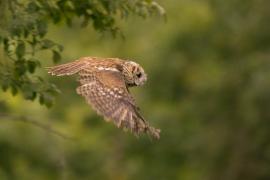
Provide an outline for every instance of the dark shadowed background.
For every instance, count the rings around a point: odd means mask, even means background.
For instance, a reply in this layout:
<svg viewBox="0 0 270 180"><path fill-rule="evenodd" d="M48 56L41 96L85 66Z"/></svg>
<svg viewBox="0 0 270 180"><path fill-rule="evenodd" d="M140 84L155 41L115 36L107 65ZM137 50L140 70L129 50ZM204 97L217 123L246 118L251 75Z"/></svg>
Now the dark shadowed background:
<svg viewBox="0 0 270 180"><path fill-rule="evenodd" d="M136 61L143 66L148 76L148 82L142 87L130 89L144 116L153 126L162 129L160 141L153 141L146 136L138 138L117 128L111 123L107 123L86 104L84 99L75 93L76 77L49 77L44 67L53 65L51 53L45 52L37 55L41 63L41 67L35 71L46 80L55 84L61 92L56 98L51 109L40 105L38 100L27 102L19 92L15 97L11 93L11 89L0 91L0 179L47 179L144 179L215 180L270 180L270 36L270 1L266 0L168 0L159 2L166 11L167 20L156 16L144 18L132 15L125 19L117 22L125 38L118 36L114 38L109 34L96 32L91 26L81 28L80 23L75 20L72 27L68 27L63 23L49 24L47 37L64 46L61 64L85 56L117 57ZM42 123L44 128L33 125L32 121ZM53 133L54 129L66 137ZM6 56L0 51L1 58Z"/></svg>

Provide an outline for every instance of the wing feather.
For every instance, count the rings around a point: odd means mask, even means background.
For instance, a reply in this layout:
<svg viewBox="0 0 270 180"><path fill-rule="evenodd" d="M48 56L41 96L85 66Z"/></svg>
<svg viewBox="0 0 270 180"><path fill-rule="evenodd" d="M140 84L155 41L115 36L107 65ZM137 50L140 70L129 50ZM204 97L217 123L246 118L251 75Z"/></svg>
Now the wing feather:
<svg viewBox="0 0 270 180"><path fill-rule="evenodd" d="M160 130L154 128L149 125L139 113L138 107L137 107L133 98L129 93L127 89L123 78L119 72L111 71L99 71L91 75L91 81L81 80L79 81L83 84L79 87L77 89L78 94L84 96L87 102L100 114L104 116L108 121L112 120L116 126L129 130L136 135L138 135L145 132L158 139Z"/></svg>
<svg viewBox="0 0 270 180"><path fill-rule="evenodd" d="M73 75L73 74L77 73L89 64L89 62L88 61L78 60L76 61L75 61L59 65L47 68L49 74L59 76L69 75Z"/></svg>

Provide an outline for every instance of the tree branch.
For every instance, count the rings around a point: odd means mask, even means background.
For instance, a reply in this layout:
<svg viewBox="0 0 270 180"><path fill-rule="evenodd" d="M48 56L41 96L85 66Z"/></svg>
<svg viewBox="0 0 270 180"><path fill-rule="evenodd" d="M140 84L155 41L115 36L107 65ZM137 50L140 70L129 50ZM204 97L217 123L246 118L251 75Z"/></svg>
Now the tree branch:
<svg viewBox="0 0 270 180"><path fill-rule="evenodd" d="M76 138L70 137L60 132L52 127L51 125L42 123L36 120L31 119L23 116L17 116L6 114L0 113L1 120L7 120L20 121L26 123L28 123L32 125L42 129L49 133L50 133L66 140L70 140L74 141L75 139Z"/></svg>

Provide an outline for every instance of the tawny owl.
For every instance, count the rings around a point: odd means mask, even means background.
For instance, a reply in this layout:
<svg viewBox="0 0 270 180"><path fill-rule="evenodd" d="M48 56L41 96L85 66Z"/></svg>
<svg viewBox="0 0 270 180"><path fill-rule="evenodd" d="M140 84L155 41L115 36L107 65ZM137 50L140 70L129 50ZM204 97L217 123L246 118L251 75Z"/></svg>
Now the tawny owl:
<svg viewBox="0 0 270 180"><path fill-rule="evenodd" d="M141 86L146 82L147 76L142 67L138 64L132 61L127 61L116 58L83 57L78 60L68 63L48 68L48 72L52 75L61 76L68 75L79 74L79 79L80 85L76 90L78 94L83 96L90 105L96 110L98 114L103 115L107 121L112 121L119 127L130 130L133 134L138 135L142 133L147 133L157 139L159 139L160 130L150 126L139 113L139 108L137 107L133 98L129 92L128 88L134 86Z"/></svg>

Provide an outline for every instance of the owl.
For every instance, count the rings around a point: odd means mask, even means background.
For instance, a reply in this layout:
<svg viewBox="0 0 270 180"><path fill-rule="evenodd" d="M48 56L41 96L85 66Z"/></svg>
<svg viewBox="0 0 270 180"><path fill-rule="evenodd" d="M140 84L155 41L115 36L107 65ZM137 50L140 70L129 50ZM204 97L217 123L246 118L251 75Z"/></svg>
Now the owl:
<svg viewBox="0 0 270 180"><path fill-rule="evenodd" d="M137 86L141 86L147 81L147 76L142 67L138 64L132 61L128 61L116 58L81 57L80 59L67 63L48 68L48 73L52 75L61 76L78 74L80 86L75 90L79 95L83 96L96 112L104 117L106 121L113 121L116 126L130 131L137 136L143 133L147 133L155 139L159 139L160 130L150 126L148 123L139 112L139 109L129 91L129 87Z"/></svg>

